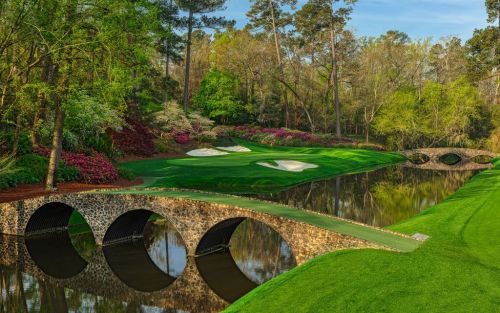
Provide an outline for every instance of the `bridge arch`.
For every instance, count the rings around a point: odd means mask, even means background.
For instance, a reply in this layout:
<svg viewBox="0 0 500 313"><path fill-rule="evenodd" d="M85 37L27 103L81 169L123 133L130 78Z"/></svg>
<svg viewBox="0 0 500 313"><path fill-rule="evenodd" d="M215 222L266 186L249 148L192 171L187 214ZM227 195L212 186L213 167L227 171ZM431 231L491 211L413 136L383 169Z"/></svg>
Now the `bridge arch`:
<svg viewBox="0 0 500 313"><path fill-rule="evenodd" d="M439 162L440 162L447 165L452 166L456 165L464 161L464 157L458 154L452 152L441 155L439 158Z"/></svg>
<svg viewBox="0 0 500 313"><path fill-rule="evenodd" d="M489 151L463 148L452 148L425 148L402 151L401 153L409 159L406 165L408 167L433 170L441 170L445 171L454 170L458 171L462 170L466 171L471 170L483 170L491 167L491 160L492 160L500 155ZM455 158L456 162L446 162L445 157L453 154L459 158ZM416 156L425 156L429 160L425 162L415 162ZM478 162L478 158L489 158L489 162Z"/></svg>
<svg viewBox="0 0 500 313"><path fill-rule="evenodd" d="M184 241L179 233L167 218L150 210L142 209L128 211L121 215L112 222L105 234L103 244L103 253L110 268L119 279L128 286L136 290L144 292L153 292L165 289L174 283L179 276L184 272L187 262L187 251ZM159 230L164 231L163 236L166 252L165 260L167 271L161 269L150 254L146 246L146 239L151 240L155 237L152 233L150 237L145 235L147 228L151 230L151 226L154 222L154 216L158 216L166 221L165 227L160 227ZM184 249L185 263L171 275L170 270L168 231L171 229L181 242Z"/></svg>
<svg viewBox="0 0 500 313"><path fill-rule="evenodd" d="M276 263L281 261L284 271L289 270L297 265L297 261L290 243L272 226L264 222L248 217L240 216L221 221L214 225L203 235L197 247L195 260L198 271L208 286L219 296L229 302L234 302L242 296L255 288L260 284L281 273L276 272ZM253 228L254 234L257 229L265 231L258 234L248 246L248 241L239 236L240 244L232 242L233 236L240 227L240 233ZM246 251L240 251L246 258L253 259L252 254L262 262L254 262L259 265L252 266L253 261L245 265L238 262L238 256L233 254L232 243ZM266 268L266 260L272 254L273 268ZM272 244L265 249L259 248L259 243L268 242ZM267 272L266 277L254 277L259 276ZM263 256L259 251L266 251ZM289 257L282 257L283 253ZM287 249L288 253L282 252Z"/></svg>
<svg viewBox="0 0 500 313"><path fill-rule="evenodd" d="M61 202L50 202L41 206L31 215L25 228L25 233L27 236L39 233L67 230L70 219L75 210L73 207Z"/></svg>
<svg viewBox="0 0 500 313"><path fill-rule="evenodd" d="M35 263L46 274L57 279L66 279L77 275L83 271L88 265L88 261L75 246L75 244L69 232L69 223L72 216L79 211L62 202L50 202L38 207L30 217L24 230L25 236L25 244L28 252ZM81 223L85 221L78 212L77 221ZM89 239L94 242L92 233Z"/></svg>

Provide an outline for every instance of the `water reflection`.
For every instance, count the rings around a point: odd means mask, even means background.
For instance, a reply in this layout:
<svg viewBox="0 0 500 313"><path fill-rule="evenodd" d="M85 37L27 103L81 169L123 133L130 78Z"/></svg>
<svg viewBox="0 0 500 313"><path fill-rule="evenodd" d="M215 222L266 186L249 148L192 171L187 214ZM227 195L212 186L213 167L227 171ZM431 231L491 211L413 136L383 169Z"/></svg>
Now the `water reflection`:
<svg viewBox="0 0 500 313"><path fill-rule="evenodd" d="M172 224L165 219L157 217L153 217L151 221L147 223L144 232L144 244L149 255L158 268L172 277L180 277L186 265L187 259L187 252L183 241L179 233L175 229Z"/></svg>
<svg viewBox="0 0 500 313"><path fill-rule="evenodd" d="M452 194L466 182L476 172L468 171L437 171L398 167L385 168L370 172L360 174L344 176L329 180L309 183L282 192L260 195L254 197L281 203L300 208L333 215L371 225L382 227L396 223L414 216L426 209L442 201Z"/></svg>
<svg viewBox="0 0 500 313"><path fill-rule="evenodd" d="M230 243L230 252L238 268L254 283L261 284L291 269L296 266L295 258L289 245L281 236L270 227L263 223L251 219L247 219L239 225L232 237Z"/></svg>
<svg viewBox="0 0 500 313"><path fill-rule="evenodd" d="M96 249L92 234L72 231L39 235L25 240L19 237L0 236L0 312L100 312L104 313L127 312L218 312L260 284L295 266L294 256L285 241L275 231L263 224L250 220L243 221L235 231L228 250L198 258L187 258L183 240L165 219L151 218L144 230L144 240L129 241Z"/></svg>
<svg viewBox="0 0 500 313"><path fill-rule="evenodd" d="M95 248L95 243L94 238L91 233L79 234L72 234L71 231L56 232L27 237L25 241L26 247L32 259L43 272L50 276L60 279L66 279L77 275L85 269Z"/></svg>
<svg viewBox="0 0 500 313"><path fill-rule="evenodd" d="M164 289L171 285L183 272L187 261L187 252L180 236L173 226L165 219L155 216L151 220L147 222L143 232L144 237L137 240L131 240L107 246L103 248L106 259L110 267L117 276L126 284L136 290L147 292L151 292Z"/></svg>
<svg viewBox="0 0 500 313"><path fill-rule="evenodd" d="M296 262L290 247L282 237L270 227L260 222L250 219L245 219L235 230L229 242L229 248L218 252L202 256L196 258L197 267L206 282L214 292L229 302L233 302L259 285L296 266Z"/></svg>

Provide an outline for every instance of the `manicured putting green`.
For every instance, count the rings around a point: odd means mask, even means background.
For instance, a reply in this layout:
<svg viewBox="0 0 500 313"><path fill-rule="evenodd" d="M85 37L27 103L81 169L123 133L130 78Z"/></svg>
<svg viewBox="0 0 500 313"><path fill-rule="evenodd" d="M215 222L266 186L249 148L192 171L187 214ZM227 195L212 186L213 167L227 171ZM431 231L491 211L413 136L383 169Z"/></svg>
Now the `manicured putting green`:
<svg viewBox="0 0 500 313"><path fill-rule="evenodd" d="M122 164L122 167L133 170L137 176L144 179L144 187L177 188L203 190L239 194L262 193L279 191L298 184L314 180L324 179L343 174L365 171L379 167L397 163L405 160L404 156L394 153L386 153L368 150L350 149L309 148L271 147L259 145L246 141L236 140L237 144L249 148L252 152L232 153L224 156L204 157L191 157L172 159L144 160ZM287 172L261 166L256 163L263 162L271 163L276 160L292 160L317 165L317 168L307 169L302 172Z"/></svg>

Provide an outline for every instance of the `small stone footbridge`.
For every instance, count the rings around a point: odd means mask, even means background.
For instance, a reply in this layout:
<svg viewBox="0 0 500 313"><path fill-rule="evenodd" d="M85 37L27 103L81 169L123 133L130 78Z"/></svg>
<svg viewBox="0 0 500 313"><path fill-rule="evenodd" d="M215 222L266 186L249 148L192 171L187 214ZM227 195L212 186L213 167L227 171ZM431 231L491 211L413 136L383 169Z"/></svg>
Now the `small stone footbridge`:
<svg viewBox="0 0 500 313"><path fill-rule="evenodd" d="M148 303L190 311L204 311L208 308L224 309L234 298L221 296L225 287L212 282L197 260L222 247L227 247L234 231L245 219L252 219L270 226L288 243L298 265L327 252L345 249L370 248L406 252L416 249L422 243L407 236L335 218L267 202L238 197L189 191L167 190L122 190L56 195L0 204L0 234L16 235L19 241L2 238L9 241L0 246L0 262L61 286L104 296L121 295L121 301ZM143 244L144 256L137 260L137 270L132 273L120 270L120 261L110 249L134 238L141 237L145 227L152 214L157 214L169 220L183 239L188 255L187 265L181 277L175 279L161 274L148 257ZM73 249L70 239L59 240L56 244L50 244L50 238L32 245L31 239L24 242L23 237L38 238L40 233L54 233L68 228L69 219L75 209L81 214L92 229L95 240L104 249L98 249L88 263ZM221 260L232 276L240 276L241 281L246 281L232 260ZM148 276L159 284L150 290L142 290L138 281L144 281ZM72 268L63 268L57 265L57 257L71 260Z"/></svg>
<svg viewBox="0 0 500 313"><path fill-rule="evenodd" d="M446 171L453 170L461 170L465 171L476 170L484 170L492 167L490 160L500 157L500 155L489 151L464 148L449 148L424 148L402 151L402 154L411 159L418 159L418 162L410 161L405 165L408 167L433 170L442 170ZM442 160L448 156L453 156L458 161L451 164L447 164Z"/></svg>

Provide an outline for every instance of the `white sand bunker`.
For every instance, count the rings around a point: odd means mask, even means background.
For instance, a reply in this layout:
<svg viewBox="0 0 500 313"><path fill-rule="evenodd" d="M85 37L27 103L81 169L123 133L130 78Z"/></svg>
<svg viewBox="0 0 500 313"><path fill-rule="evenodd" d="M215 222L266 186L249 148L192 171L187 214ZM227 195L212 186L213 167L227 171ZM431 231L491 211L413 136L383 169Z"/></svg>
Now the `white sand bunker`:
<svg viewBox="0 0 500 313"><path fill-rule="evenodd" d="M217 147L217 149L232 152L251 152L251 150L245 147L238 145L239 146L222 147Z"/></svg>
<svg viewBox="0 0 500 313"><path fill-rule="evenodd" d="M258 162L257 164L265 167L272 168L278 170L280 170L292 172L302 172L305 170L309 169L318 168L318 165L297 161L287 160L278 160L274 161L276 165L266 162Z"/></svg>
<svg viewBox="0 0 500 313"><path fill-rule="evenodd" d="M187 152L187 155L197 157L203 157L218 156L225 155L229 154L229 153L222 151L221 151L214 149L204 148L202 149L198 149Z"/></svg>

